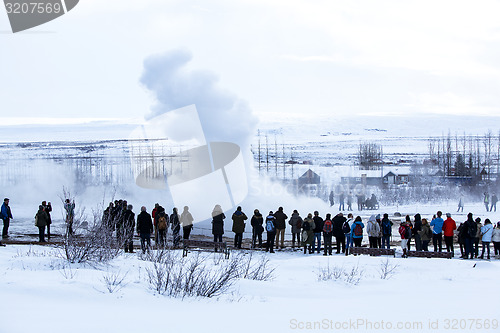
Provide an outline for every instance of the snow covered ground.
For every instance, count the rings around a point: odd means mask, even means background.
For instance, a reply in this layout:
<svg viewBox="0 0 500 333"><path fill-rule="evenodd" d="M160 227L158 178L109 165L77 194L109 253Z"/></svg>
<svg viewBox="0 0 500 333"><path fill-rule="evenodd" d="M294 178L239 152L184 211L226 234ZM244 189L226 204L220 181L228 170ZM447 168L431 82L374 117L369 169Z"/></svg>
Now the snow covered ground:
<svg viewBox="0 0 500 333"><path fill-rule="evenodd" d="M123 254L106 265L93 266L66 263L55 248L41 246L14 245L0 249L0 311L2 319L0 332L10 333L39 332L138 332L142 331L215 332L233 332L356 331L375 332L383 329L397 332L498 331L498 308L500 297L497 286L500 269L500 260L482 261L450 259L390 258L307 255L297 252L279 252L273 255L266 254L275 270L273 281L259 281L239 279L225 295L215 298L172 298L157 294L149 288L145 268L148 264L136 254ZM351 282L345 277L324 281L318 280L318 274L328 268L349 273L359 268L359 283ZM105 277L114 275L124 278L122 288L112 293L107 291ZM381 279L380 272L384 265L397 266L393 275L386 279ZM207 263L212 263L215 254L205 253Z"/></svg>

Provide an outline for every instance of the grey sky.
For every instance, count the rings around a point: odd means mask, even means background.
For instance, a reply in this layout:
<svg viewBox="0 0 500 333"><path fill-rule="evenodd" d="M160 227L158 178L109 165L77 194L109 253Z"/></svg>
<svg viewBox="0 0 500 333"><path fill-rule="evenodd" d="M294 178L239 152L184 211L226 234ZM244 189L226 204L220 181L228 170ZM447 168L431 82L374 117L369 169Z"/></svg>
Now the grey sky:
<svg viewBox="0 0 500 333"><path fill-rule="evenodd" d="M253 0L228 1L144 0L82 0L77 7L63 17L24 33L11 34L6 12L0 11L0 117L51 117L129 118L146 116L154 103L152 95L140 83L144 60L152 55L183 49L191 53L192 59L184 70L207 71L219 78L216 84L247 102L250 108L258 112L312 112L338 114L374 113L379 114L395 113L498 114L500 102L498 87L500 80L500 1L315 1L281 0L275 1Z"/></svg>

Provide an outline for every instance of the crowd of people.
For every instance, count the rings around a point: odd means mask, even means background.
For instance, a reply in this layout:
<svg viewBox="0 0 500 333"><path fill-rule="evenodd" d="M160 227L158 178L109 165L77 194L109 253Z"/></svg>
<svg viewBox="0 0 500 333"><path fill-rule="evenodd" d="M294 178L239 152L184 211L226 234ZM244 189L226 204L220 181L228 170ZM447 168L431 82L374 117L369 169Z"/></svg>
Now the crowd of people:
<svg viewBox="0 0 500 333"><path fill-rule="evenodd" d="M335 243L335 253L349 255L349 248L362 246L364 234L368 236L368 247L390 249L394 223L387 214L373 214L364 223L361 216L354 217L352 213L348 213L347 217L341 212L332 217L328 212L323 219L317 211L308 214L303 219L296 209L289 217L280 206L275 212L270 211L264 217L257 208L250 219L251 231L251 248L262 248L271 253L285 248L285 235L288 225L291 232L291 250L303 249L304 254L321 253L326 256L333 254L333 239ZM414 251L429 251L429 246L432 240L433 251L442 253L443 249L454 254L454 242L457 238L462 259L491 259L490 244L493 243L495 257L500 258L500 221L494 225L487 217L482 225L481 217L474 218L472 213L467 214L467 220L457 225L450 213L446 213L444 220L442 212L438 211L431 219L424 218L418 213L411 217L407 214L397 229L401 242L403 257L407 257L413 243ZM141 207L140 212L136 217L132 206L125 200L115 200L103 211L102 224L109 233L115 232L117 241L121 244L126 252L133 253L133 237L135 233L141 238L141 251L146 252L151 248L152 236L157 247L167 247L167 233L171 231L172 246L178 249L182 238L189 239L193 226L194 219L186 205L181 213L174 207L169 215L158 202L149 214L145 206ZM39 242L45 242L45 234L50 241L50 232L52 204L43 200L35 216L35 224L39 230ZM240 206L231 216L234 235L234 248L242 249L243 236L248 218ZM214 242L222 242L225 229L224 225L226 217L221 206L216 204L212 212L212 232ZM64 205L66 216L66 235L74 235L73 227L75 212L75 203L66 198ZM4 223L2 237L8 238L9 221L13 217L6 197L0 211L0 216ZM267 237L264 243L263 238L264 231ZM480 243L482 247L479 255Z"/></svg>

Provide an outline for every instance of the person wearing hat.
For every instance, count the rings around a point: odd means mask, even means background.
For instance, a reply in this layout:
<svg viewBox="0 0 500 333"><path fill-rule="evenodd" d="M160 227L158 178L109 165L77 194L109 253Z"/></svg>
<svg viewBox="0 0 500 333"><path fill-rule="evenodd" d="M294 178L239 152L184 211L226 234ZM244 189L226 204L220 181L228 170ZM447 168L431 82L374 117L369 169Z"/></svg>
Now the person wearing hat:
<svg viewBox="0 0 500 333"><path fill-rule="evenodd" d="M254 214L251 219L252 233L252 248L256 248L257 247L262 248L262 234L264 230L263 223L264 223L262 215L258 209L254 209ZM258 241L258 246L257 243L257 239Z"/></svg>
<svg viewBox="0 0 500 333"><path fill-rule="evenodd" d="M11 210L9 206L9 198L5 198L3 204L2 203L0 214L1 214L1 218L3 221L3 227L2 236L3 238L7 238L9 237L8 232L10 221L13 217L12 218Z"/></svg>
<svg viewBox="0 0 500 333"><path fill-rule="evenodd" d="M430 224L432 228L433 234L433 240L434 252L438 252L436 251L442 252L442 229L444 221L441 216L442 216L442 212L438 210L437 215L437 217L433 218L433 219Z"/></svg>
<svg viewBox="0 0 500 333"><path fill-rule="evenodd" d="M454 255L454 249L453 242L454 232L457 228L456 223L451 217L451 213L446 213L447 218L444 222L443 225L443 229L444 239L446 247L447 252L451 252L453 257Z"/></svg>

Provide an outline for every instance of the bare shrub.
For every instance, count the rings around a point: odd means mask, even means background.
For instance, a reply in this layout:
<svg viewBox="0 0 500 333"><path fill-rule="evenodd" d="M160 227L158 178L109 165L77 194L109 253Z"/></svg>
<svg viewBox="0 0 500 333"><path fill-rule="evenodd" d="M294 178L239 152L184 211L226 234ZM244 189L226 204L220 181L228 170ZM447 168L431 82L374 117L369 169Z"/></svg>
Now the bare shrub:
<svg viewBox="0 0 500 333"><path fill-rule="evenodd" d="M379 270L379 274L381 279L389 279L396 273L399 266L398 264L395 264L390 261L389 258L387 258L381 262Z"/></svg>
<svg viewBox="0 0 500 333"><path fill-rule="evenodd" d="M262 254L256 263L253 259L253 254L251 251L250 254L244 259L242 269L242 273L241 271L242 278L247 279L261 281L268 281L274 279L274 274L275 268L268 267L270 261L268 257Z"/></svg>
<svg viewBox="0 0 500 333"><path fill-rule="evenodd" d="M67 280L71 280L75 278L77 274L77 270L71 269L73 268L69 265L64 265L60 271L59 269L60 274Z"/></svg>
<svg viewBox="0 0 500 333"><path fill-rule="evenodd" d="M353 266L349 269L347 269L342 266L336 266L330 267L329 261L326 268L320 267L317 274L318 281L328 281L332 280L337 281L342 281L349 284L356 285L361 281L364 275L364 270L359 268L359 265Z"/></svg>
<svg viewBox="0 0 500 333"><path fill-rule="evenodd" d="M118 291L125 287L128 284L124 282L124 281L128 273L129 272L127 272L123 274L119 271L117 272L109 272L109 271L104 274L103 275L101 280L104 284L106 288L106 289L109 293L113 293Z"/></svg>

